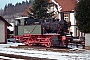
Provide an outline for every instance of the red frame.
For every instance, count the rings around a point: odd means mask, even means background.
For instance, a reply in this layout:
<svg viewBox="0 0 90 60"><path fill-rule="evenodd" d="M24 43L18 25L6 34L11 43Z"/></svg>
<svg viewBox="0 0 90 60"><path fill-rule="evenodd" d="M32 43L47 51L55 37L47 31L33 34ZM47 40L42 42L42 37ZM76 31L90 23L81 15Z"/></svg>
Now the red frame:
<svg viewBox="0 0 90 60"><path fill-rule="evenodd" d="M46 46L47 47L51 47L52 45L53 47L51 38L55 36L56 35L56 36L60 36L60 34L24 34L23 36L15 36L15 38L19 40L21 42L26 44L30 46L33 45L37 44Z"/></svg>

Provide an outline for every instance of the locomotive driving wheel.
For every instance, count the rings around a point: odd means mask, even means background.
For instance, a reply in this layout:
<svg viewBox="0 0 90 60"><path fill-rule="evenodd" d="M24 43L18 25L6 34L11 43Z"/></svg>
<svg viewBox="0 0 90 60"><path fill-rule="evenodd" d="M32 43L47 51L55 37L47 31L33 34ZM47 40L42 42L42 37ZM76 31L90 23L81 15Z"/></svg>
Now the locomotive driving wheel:
<svg viewBox="0 0 90 60"><path fill-rule="evenodd" d="M32 44L30 43L27 44L28 46L32 46Z"/></svg>
<svg viewBox="0 0 90 60"><path fill-rule="evenodd" d="M47 47L51 47L51 43L49 42L44 45Z"/></svg>
<svg viewBox="0 0 90 60"><path fill-rule="evenodd" d="M26 45L31 46L32 46L32 43L29 43L32 41L28 40L26 41Z"/></svg>
<svg viewBox="0 0 90 60"><path fill-rule="evenodd" d="M46 38L47 43L44 45L47 47L51 47L52 45L51 40L48 38Z"/></svg>

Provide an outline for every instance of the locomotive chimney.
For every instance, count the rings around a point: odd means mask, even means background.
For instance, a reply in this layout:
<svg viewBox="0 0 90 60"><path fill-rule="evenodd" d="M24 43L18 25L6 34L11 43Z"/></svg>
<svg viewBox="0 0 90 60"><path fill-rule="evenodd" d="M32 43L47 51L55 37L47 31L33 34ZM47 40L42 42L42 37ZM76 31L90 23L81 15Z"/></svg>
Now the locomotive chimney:
<svg viewBox="0 0 90 60"><path fill-rule="evenodd" d="M60 12L61 16L61 20L64 20L64 12Z"/></svg>

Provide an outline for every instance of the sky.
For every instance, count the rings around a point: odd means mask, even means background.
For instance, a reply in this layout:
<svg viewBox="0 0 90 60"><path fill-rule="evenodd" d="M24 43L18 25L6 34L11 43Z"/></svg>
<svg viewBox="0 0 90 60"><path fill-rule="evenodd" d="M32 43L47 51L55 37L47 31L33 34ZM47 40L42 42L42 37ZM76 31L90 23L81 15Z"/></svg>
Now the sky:
<svg viewBox="0 0 90 60"><path fill-rule="evenodd" d="M3 9L4 8L6 4L11 3L14 5L18 2L27 1L25 0L0 0L0 10L2 8ZM30 0L26 0L28 1Z"/></svg>

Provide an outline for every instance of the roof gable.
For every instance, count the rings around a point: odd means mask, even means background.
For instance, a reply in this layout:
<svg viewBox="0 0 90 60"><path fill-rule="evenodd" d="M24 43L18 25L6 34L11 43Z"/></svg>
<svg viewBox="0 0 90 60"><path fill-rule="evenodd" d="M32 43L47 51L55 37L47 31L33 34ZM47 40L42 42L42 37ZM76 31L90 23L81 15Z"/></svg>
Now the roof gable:
<svg viewBox="0 0 90 60"><path fill-rule="evenodd" d="M68 11L76 10L75 9L75 5L76 7L77 0L55 0L59 5L60 7L61 5L62 10L61 8L61 12Z"/></svg>
<svg viewBox="0 0 90 60"><path fill-rule="evenodd" d="M76 7L77 0L54 0L55 1L59 4L60 7L61 5L62 10L61 8L61 12L70 11L76 10L75 9L75 5ZM30 12L29 7L30 9L32 5L30 5L24 12L22 15L23 16L28 16L28 12ZM50 0L49 3L52 3L54 1L52 0ZM57 6L56 7L57 9Z"/></svg>
<svg viewBox="0 0 90 60"><path fill-rule="evenodd" d="M28 12L30 12L30 8L32 8L32 5L30 5L23 13L22 15L23 17L28 16ZM49 0L49 3L52 3L52 0Z"/></svg>
<svg viewBox="0 0 90 60"><path fill-rule="evenodd" d="M7 26L12 26L12 25L8 23L5 19L0 16L0 20L4 22Z"/></svg>
<svg viewBox="0 0 90 60"><path fill-rule="evenodd" d="M32 5L30 5L23 13L22 15L23 17L28 16L28 12L30 12L30 9Z"/></svg>

